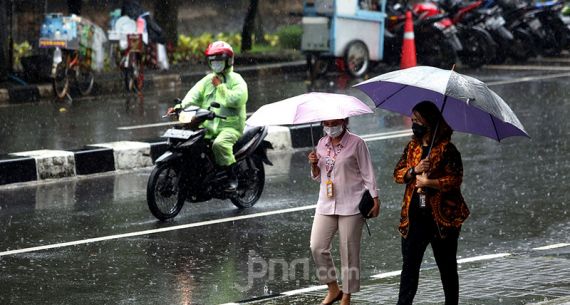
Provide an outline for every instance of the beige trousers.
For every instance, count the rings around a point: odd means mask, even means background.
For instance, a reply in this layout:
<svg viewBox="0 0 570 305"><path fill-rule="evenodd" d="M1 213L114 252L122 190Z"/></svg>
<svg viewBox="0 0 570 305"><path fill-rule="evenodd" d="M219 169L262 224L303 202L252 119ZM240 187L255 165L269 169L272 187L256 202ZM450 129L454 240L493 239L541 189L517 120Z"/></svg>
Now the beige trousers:
<svg viewBox="0 0 570 305"><path fill-rule="evenodd" d="M326 284L337 281L336 271L331 254L332 239L338 230L339 236L339 250L341 258L341 271L343 283L342 287L343 293L352 293L360 291L360 248L364 219L360 214L348 216L330 215L323 215L315 214L313 223L310 242L310 246L313 258L316 265L317 277L322 284Z"/></svg>

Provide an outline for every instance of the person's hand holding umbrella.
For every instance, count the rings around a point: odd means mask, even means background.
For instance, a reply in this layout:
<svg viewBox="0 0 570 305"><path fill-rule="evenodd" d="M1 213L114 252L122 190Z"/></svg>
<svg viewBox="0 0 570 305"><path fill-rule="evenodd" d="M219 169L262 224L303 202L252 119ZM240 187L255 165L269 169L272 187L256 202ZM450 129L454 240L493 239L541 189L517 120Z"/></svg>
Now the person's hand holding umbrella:
<svg viewBox="0 0 570 305"><path fill-rule="evenodd" d="M319 159L317 154L314 149L308 154L309 163L311 166L311 173L313 177L320 175L320 170L317 164L318 164Z"/></svg>

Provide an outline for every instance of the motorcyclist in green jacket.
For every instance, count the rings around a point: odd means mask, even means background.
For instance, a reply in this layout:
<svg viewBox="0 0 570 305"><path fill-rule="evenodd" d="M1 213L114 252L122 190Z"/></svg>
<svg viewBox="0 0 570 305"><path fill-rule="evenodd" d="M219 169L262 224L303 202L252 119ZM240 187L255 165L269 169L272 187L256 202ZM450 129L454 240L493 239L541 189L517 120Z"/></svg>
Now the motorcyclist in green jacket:
<svg viewBox="0 0 570 305"><path fill-rule="evenodd" d="M210 108L217 114L228 118L224 119L217 118L202 124L207 129L206 138L213 140L212 149L216 164L225 170L228 177L226 191L231 192L236 190L238 183L234 168L236 162L233 152L233 146L243 133L246 119L246 104L248 97L247 85L241 76L233 71L234 53L232 48L227 42L217 41L210 44L205 52L208 64L212 71L193 86L181 102L168 110L171 112L178 108L185 108L192 105L207 109L213 101L220 104L220 108Z"/></svg>

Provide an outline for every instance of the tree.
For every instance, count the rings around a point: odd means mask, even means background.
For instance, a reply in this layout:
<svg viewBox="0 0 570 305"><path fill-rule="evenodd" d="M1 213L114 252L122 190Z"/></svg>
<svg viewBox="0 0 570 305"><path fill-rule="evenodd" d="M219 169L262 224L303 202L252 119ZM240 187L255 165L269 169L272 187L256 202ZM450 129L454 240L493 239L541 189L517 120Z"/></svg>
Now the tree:
<svg viewBox="0 0 570 305"><path fill-rule="evenodd" d="M163 29L167 43L172 43L176 45L178 38L177 26L178 24L178 16L179 0L165 0L163 1L156 1L154 9L154 17L158 25Z"/></svg>
<svg viewBox="0 0 570 305"><path fill-rule="evenodd" d="M250 0L246 14L242 32L242 40L241 51L244 52L251 50L252 46L252 36L255 24L256 15L258 10L258 0Z"/></svg>
<svg viewBox="0 0 570 305"><path fill-rule="evenodd" d="M10 71L11 64L10 53L10 45L11 39L10 35L11 27L9 24L9 17L8 19L9 10L11 7L9 0L0 0L0 28L4 29L8 29L8 31L0 31L0 80L4 80L7 78Z"/></svg>

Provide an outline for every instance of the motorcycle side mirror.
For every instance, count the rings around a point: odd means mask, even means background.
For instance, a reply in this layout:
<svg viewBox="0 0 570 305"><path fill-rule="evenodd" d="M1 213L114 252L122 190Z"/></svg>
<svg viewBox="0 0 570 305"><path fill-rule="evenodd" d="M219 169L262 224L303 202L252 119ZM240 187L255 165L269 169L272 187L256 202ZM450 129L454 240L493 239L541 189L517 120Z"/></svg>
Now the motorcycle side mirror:
<svg viewBox="0 0 570 305"><path fill-rule="evenodd" d="M174 104L178 104L182 102L183 101L179 98L175 98L177 99L174 99Z"/></svg>
<svg viewBox="0 0 570 305"><path fill-rule="evenodd" d="M210 107L215 108L219 108L222 106L217 102L212 102L210 105Z"/></svg>

